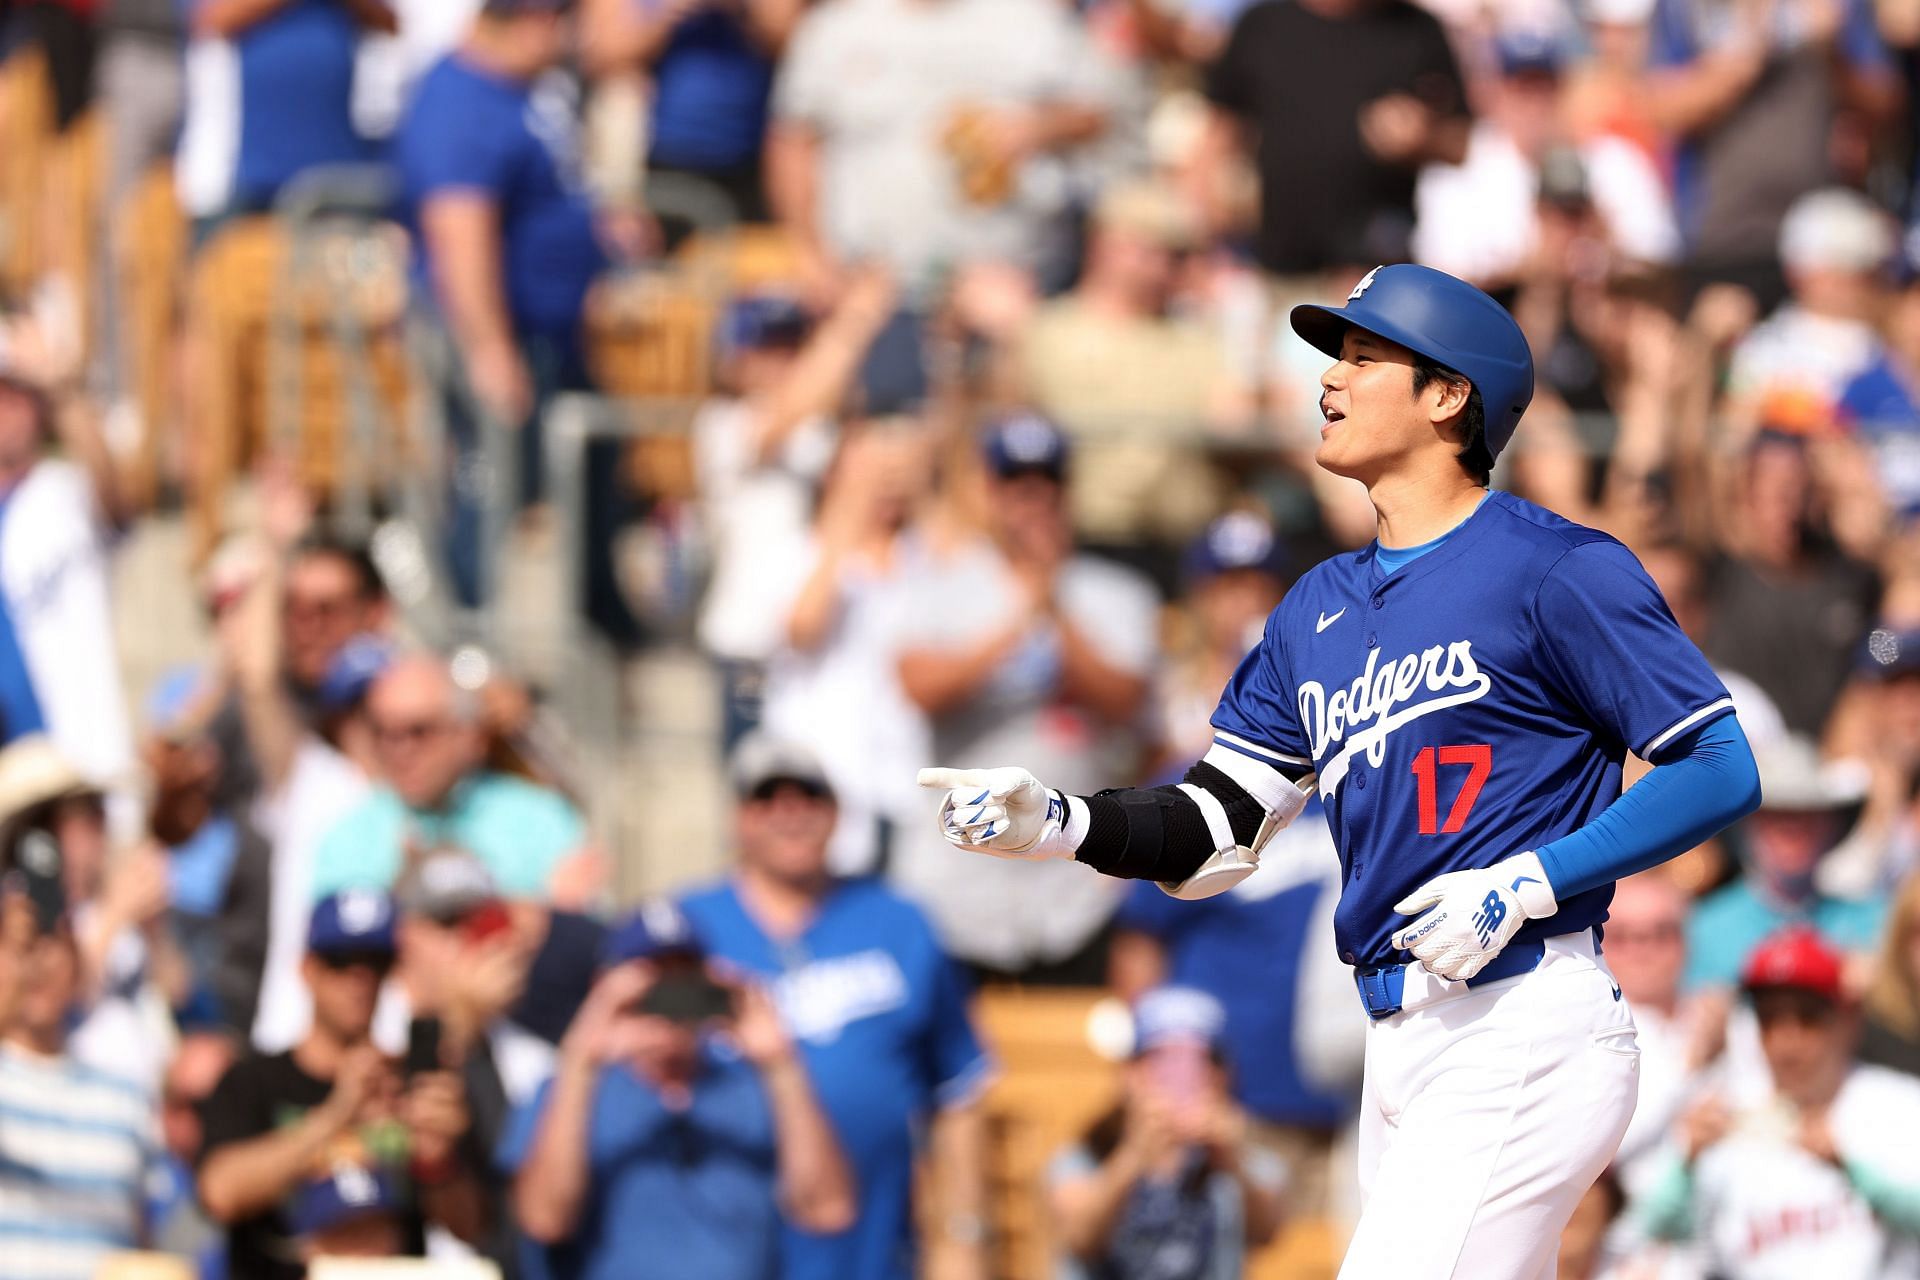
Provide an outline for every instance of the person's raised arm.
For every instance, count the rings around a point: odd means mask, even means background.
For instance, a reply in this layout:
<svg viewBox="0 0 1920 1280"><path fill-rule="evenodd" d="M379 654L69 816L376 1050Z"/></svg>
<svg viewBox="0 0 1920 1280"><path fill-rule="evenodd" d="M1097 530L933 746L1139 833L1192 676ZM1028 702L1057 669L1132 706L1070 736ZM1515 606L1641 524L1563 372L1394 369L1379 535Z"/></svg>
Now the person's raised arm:
<svg viewBox="0 0 1920 1280"><path fill-rule="evenodd" d="M310 1173L314 1164L338 1137L352 1127L389 1066L376 1048L363 1044L343 1056L329 1097L294 1123L248 1139L214 1147L201 1166L197 1186L200 1202L214 1221L228 1225L267 1212L283 1201ZM223 1104L218 1091L208 1102L210 1114Z"/></svg>
<svg viewBox="0 0 1920 1280"><path fill-rule="evenodd" d="M769 993L755 985L738 987L732 1032L737 1049L758 1071L771 1107L775 1133L778 1195L785 1215L800 1230L816 1233L834 1233L852 1226L859 1210L850 1169Z"/></svg>
<svg viewBox="0 0 1920 1280"><path fill-rule="evenodd" d="M598 980L564 1038L543 1111L537 1121L528 1155L514 1179L511 1203L522 1230L536 1243L551 1245L565 1241L576 1229L590 1189L589 1130L598 1078L612 1048L615 1021L626 1007L643 995L653 982L652 971L642 964L627 964L611 969Z"/></svg>

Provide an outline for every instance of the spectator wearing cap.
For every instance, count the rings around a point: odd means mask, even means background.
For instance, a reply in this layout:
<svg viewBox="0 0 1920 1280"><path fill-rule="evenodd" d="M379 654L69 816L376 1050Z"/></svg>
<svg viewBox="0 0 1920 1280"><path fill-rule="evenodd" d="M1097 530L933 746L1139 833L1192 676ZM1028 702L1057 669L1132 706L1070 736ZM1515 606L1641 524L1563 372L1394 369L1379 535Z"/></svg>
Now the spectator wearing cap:
<svg viewBox="0 0 1920 1280"><path fill-rule="evenodd" d="M403 1079L369 1038L380 989L396 958L395 911L391 897L375 889L350 889L324 898L313 908L302 972L312 997L312 1024L300 1042L283 1054L247 1053L226 1073L203 1108L204 1142L198 1173L198 1196L210 1215L228 1229L228 1274L270 1280L297 1280L304 1272L295 1213L302 1190L315 1179L337 1176L343 1167L393 1179L404 1200L404 1254L421 1254L428 1220L464 1239L477 1239L483 1227L481 1191L474 1170L458 1157L468 1120L460 1076L450 1071L425 1071Z"/></svg>
<svg viewBox="0 0 1920 1280"><path fill-rule="evenodd" d="M807 547L822 484L835 459L839 434L837 419L869 348L892 310L892 289L884 274L861 273L835 307L817 327L797 299L779 295L747 295L729 305L717 333L716 395L704 403L691 426L702 514L713 549L713 574L697 621L700 643L720 664L725 691L722 744L728 750L759 721L765 663L786 643L786 605L805 578Z"/></svg>
<svg viewBox="0 0 1920 1280"><path fill-rule="evenodd" d="M683 898L684 912L711 955L765 983L780 1009L847 1158L859 1199L858 1219L847 1232L830 1236L791 1231L782 1247L782 1280L908 1280L914 1274L914 1172L923 1154L939 1200L931 1219L930 1263L952 1276L987 1274L982 1121L976 1105L991 1069L967 1012L964 980L919 911L873 879L838 879L829 869L828 842L836 821L834 792L820 763L806 747L757 735L744 741L735 758L737 863L730 878Z"/></svg>
<svg viewBox="0 0 1920 1280"><path fill-rule="evenodd" d="M52 897L68 915L80 962L80 988L72 1003L66 1045L76 1059L137 1083L151 1094L157 1093L168 1047L152 1033L174 1009L188 1003L189 973L166 922L171 893L166 857L149 841L113 857L104 796L47 737L36 736L15 742L0 752L0 868L40 869Z"/></svg>
<svg viewBox="0 0 1920 1280"><path fill-rule="evenodd" d="M686 175L716 187L726 197L737 220L763 222L769 218L761 167L774 69L805 6L798 0L753 0L736 8L629 0L583 0L581 49L590 75L605 76L634 72L651 77L648 167L650 175Z"/></svg>
<svg viewBox="0 0 1920 1280"><path fill-rule="evenodd" d="M1096 206L1082 274L1071 291L1042 305L1018 340L1018 373L1029 401L1075 437L1078 453L1071 491L1075 527L1100 544L1189 538L1222 505L1222 479L1190 442L1210 430L1240 427L1252 412L1250 390L1234 380L1218 329L1183 306L1189 256L1204 246L1195 210L1171 186L1142 179L1111 187Z"/></svg>
<svg viewBox="0 0 1920 1280"><path fill-rule="evenodd" d="M1893 219L1863 194L1838 187L1807 192L1792 204L1780 225L1777 252L1789 291L1788 298L1734 348L1726 379L1731 430L1749 433L1759 427L1813 436L1831 434L1842 402L1853 381L1886 366L1889 356L1876 327L1886 302L1885 271L1894 257L1896 228Z"/></svg>
<svg viewBox="0 0 1920 1280"><path fill-rule="evenodd" d="M929 717L934 759L982 762L998 758L1034 758L1084 788L1138 773L1144 764L1138 727L1157 646L1155 591L1141 576L1116 564L1075 552L1065 498L1069 444L1056 426L1038 416L1018 416L993 425L983 436L988 526L984 536L928 558L913 571L897 663L906 694ZM898 886L929 912L949 949L985 974L1097 985L1104 977L1107 928L1122 890L1072 862L1017 868L1010 863L962 864L931 823L919 822L901 839L893 875Z"/></svg>
<svg viewBox="0 0 1920 1280"><path fill-rule="evenodd" d="M508 898L546 900L558 878L578 881L567 865L575 859L593 859L582 820L572 805L555 791L483 768L485 741L477 698L456 684L446 662L428 653L397 658L369 687L367 705L380 783L360 805L340 817L321 840L317 853L311 891L319 895L349 886L391 887L404 871L408 850L453 845L477 854Z"/></svg>
<svg viewBox="0 0 1920 1280"><path fill-rule="evenodd" d="M308 1182L295 1194L291 1219L303 1259L334 1258L388 1258L405 1256L408 1224L407 1203L391 1173L343 1162Z"/></svg>
<svg viewBox="0 0 1920 1280"><path fill-rule="evenodd" d="M1268 1241L1282 1221L1287 1168L1245 1140L1245 1119L1231 1097L1223 1037L1225 1011L1212 997L1192 988L1165 986L1146 992L1134 1003L1134 1054L1124 1070L1122 1101L1054 1162L1048 1176L1050 1206L1064 1253L1063 1276L1191 1277L1195 1280L1226 1280L1243 1275L1247 1253Z"/></svg>
<svg viewBox="0 0 1920 1280"><path fill-rule="evenodd" d="M395 134L394 163L400 174L402 214L419 247L423 302L431 329L442 337L450 367L438 392L458 461L453 475L448 543L453 584L462 601L476 604L487 593L479 538L494 465L483 465L481 422L525 428L517 434L523 495L539 493L538 417L552 395L591 386L582 344L589 288L615 255L636 256L637 236L628 220L595 212L579 171L580 134L573 104L546 74L566 57L571 0L486 0L459 45L425 74ZM616 600L604 598L611 569L604 554L589 557L596 577L588 603L597 621L613 625ZM612 496L595 489L594 503Z"/></svg>
<svg viewBox="0 0 1920 1280"><path fill-rule="evenodd" d="M514 1177L513 1206L528 1245L528 1270L592 1280L772 1279L779 1274L781 1218L812 1231L843 1231L856 1217L855 1191L842 1152L771 996L758 986L720 986L684 916L668 902L649 902L608 937L605 969L562 1043L555 1076L516 1117L498 1160Z"/></svg>
<svg viewBox="0 0 1920 1280"><path fill-rule="evenodd" d="M1568 139L1558 105L1568 58L1560 32L1544 28L1512 27L1500 32L1495 40L1498 75L1486 86L1484 113L1474 123L1465 155L1458 164L1439 164L1423 169L1417 182L1414 258L1495 291L1517 284L1540 245L1539 202L1544 186L1561 203L1582 202L1598 213L1596 230L1625 260L1647 264L1669 264L1680 255L1679 235L1661 174L1650 155L1624 138L1603 134L1580 143Z"/></svg>
<svg viewBox="0 0 1920 1280"><path fill-rule="evenodd" d="M142 747L155 785L148 815L148 832L164 852L170 909L167 922L190 967L195 999L204 1002L202 1016L243 1034L255 1020L268 941L272 866L272 846L245 810L222 805L218 798L222 751L191 710L202 694L203 677L192 669L169 676L147 701L148 734Z"/></svg>
<svg viewBox="0 0 1920 1280"><path fill-rule="evenodd" d="M1265 515L1238 509L1213 520L1188 546L1181 561L1180 639L1176 640L1157 693L1161 706L1160 753L1167 760L1192 758L1191 746L1212 741L1210 718L1222 687L1259 638L1267 618L1295 576L1289 549Z"/></svg>
<svg viewBox="0 0 1920 1280"><path fill-rule="evenodd" d="M1884 899L1842 899L1821 891L1817 874L1820 861L1852 831L1867 793L1867 770L1856 761L1823 761L1810 742L1793 739L1759 757L1762 802L1737 831L1744 861L1743 876L1699 902L1689 920L1687 984L1693 988L1734 985L1746 957L1765 939L1789 924L1809 924L1833 947L1855 954L1870 952L1877 943L1887 910Z"/></svg>
<svg viewBox="0 0 1920 1280"><path fill-rule="evenodd" d="M898 831L916 823L922 805L896 762L927 757L926 720L901 687L893 663L896 643L915 599L914 583L924 542L913 525L932 486L935 439L923 423L903 419L873 420L848 429L826 480L813 527L799 550L799 571L784 597L784 637L767 661L762 726L777 738L806 743L818 752L839 799L840 821L833 844L833 867L843 873L872 873L885 869Z"/></svg>
<svg viewBox="0 0 1920 1280"><path fill-rule="evenodd" d="M104 496L76 463L48 455L57 433L54 411L44 392L0 367L0 743L39 732L50 736L82 772L102 785L120 785L133 763L133 744L124 705L109 589Z"/></svg>
<svg viewBox="0 0 1920 1280"><path fill-rule="evenodd" d="M375 148L356 125L353 106L356 63L364 32L393 32L396 20L384 0L188 0L183 4L192 38L188 48L184 118L176 179L183 207L196 222L200 239L232 216L268 211L284 186L302 172L318 166L363 163L375 159Z"/></svg>
<svg viewBox="0 0 1920 1280"><path fill-rule="evenodd" d="M1859 110L1864 120L1886 120L1897 107L1899 87L1891 57L1875 29L1872 4L1852 0L1830 5L1798 0L1739 16L1697 0L1657 0L1651 18L1651 69L1643 89L1644 108L1653 126L1678 140L1675 168L1676 199L1692 282L1731 281L1748 288L1768 310L1781 298L1781 270L1794 265L1776 258L1776 239L1796 197L1836 180L1834 138L1844 106Z"/></svg>
<svg viewBox="0 0 1920 1280"><path fill-rule="evenodd" d="M497 1150L514 1109L528 1103L552 1073L557 1046L596 978L606 930L587 917L504 900L491 874L475 855L455 847L427 851L402 878L395 894L400 910L398 977L411 1003L410 1053L438 1049L439 1060L461 1075L472 1120L466 1146L475 1156L487 1194L489 1230L480 1248L510 1275L518 1272L518 1239L508 1212L509 1181L480 1154Z"/></svg>
<svg viewBox="0 0 1920 1280"><path fill-rule="evenodd" d="M0 1117L0 1203L0 1263L10 1275L87 1280L110 1252L144 1244L143 1208L147 1182L160 1160L152 1093L121 1076L84 1063L70 1051L67 1028L84 986L79 954L69 922L43 914L24 894L11 887L0 893Z"/></svg>
<svg viewBox="0 0 1920 1280"><path fill-rule="evenodd" d="M924 7L909 0L835 0L807 10L776 75L768 151L768 193L775 215L800 238L818 288L833 291L851 266L871 262L888 267L914 305L925 304L944 273L985 261L1038 267L1051 220L1062 210L1064 161L1105 133L1120 93L1117 74L1100 58L1074 12L1026 0L973 0Z"/></svg>
<svg viewBox="0 0 1920 1280"><path fill-rule="evenodd" d="M1799 925L1772 935L1748 957L1740 982L1754 1007L1768 1071L1768 1097L1702 1099L1679 1125L1674 1152L1659 1184L1641 1198L1634 1211L1657 1237L1695 1240L1709 1273L1733 1280L1811 1276L1879 1277L1911 1274L1920 1254L1920 1162L1909 1136L1920 1123L1920 1081L1855 1061L1860 1012L1842 983L1843 957L1810 928Z"/></svg>

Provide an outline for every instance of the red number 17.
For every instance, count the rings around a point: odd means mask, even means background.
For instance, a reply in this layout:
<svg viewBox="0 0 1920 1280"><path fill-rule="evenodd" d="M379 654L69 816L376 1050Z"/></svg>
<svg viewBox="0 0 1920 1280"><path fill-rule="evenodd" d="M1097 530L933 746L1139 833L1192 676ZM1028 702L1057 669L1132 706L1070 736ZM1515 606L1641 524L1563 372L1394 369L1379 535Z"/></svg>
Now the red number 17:
<svg viewBox="0 0 1920 1280"><path fill-rule="evenodd" d="M1468 744L1424 748L1417 755L1411 768L1418 785L1418 818L1420 834L1456 833L1462 828L1491 772L1491 744ZM1467 765L1469 770L1442 828L1438 823L1437 767Z"/></svg>

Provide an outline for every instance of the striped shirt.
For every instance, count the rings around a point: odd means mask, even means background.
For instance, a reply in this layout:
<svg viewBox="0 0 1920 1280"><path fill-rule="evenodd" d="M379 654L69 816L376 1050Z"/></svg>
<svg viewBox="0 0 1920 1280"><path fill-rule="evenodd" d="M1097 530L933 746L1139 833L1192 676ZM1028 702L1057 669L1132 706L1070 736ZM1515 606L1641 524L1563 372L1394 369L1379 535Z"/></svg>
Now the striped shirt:
<svg viewBox="0 0 1920 1280"><path fill-rule="evenodd" d="M135 1086L64 1056L44 1058L13 1046L0 1046L0 1280L87 1280L107 1253L137 1246L141 1234L144 1185L157 1151L157 1120L152 1101Z"/></svg>

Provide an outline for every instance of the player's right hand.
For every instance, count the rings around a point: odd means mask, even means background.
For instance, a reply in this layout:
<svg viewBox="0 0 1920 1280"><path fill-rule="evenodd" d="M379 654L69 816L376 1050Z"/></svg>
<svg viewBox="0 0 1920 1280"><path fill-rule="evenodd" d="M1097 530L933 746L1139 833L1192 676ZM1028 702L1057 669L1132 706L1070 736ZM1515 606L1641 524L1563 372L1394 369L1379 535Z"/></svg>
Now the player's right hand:
<svg viewBox="0 0 1920 1280"><path fill-rule="evenodd" d="M1066 796L1045 787L1024 768L1007 767L981 770L930 768L920 770L917 781L921 787L945 791L939 818L943 836L954 846L999 857L1034 860L1072 857L1075 849L1065 835L1069 812Z"/></svg>

